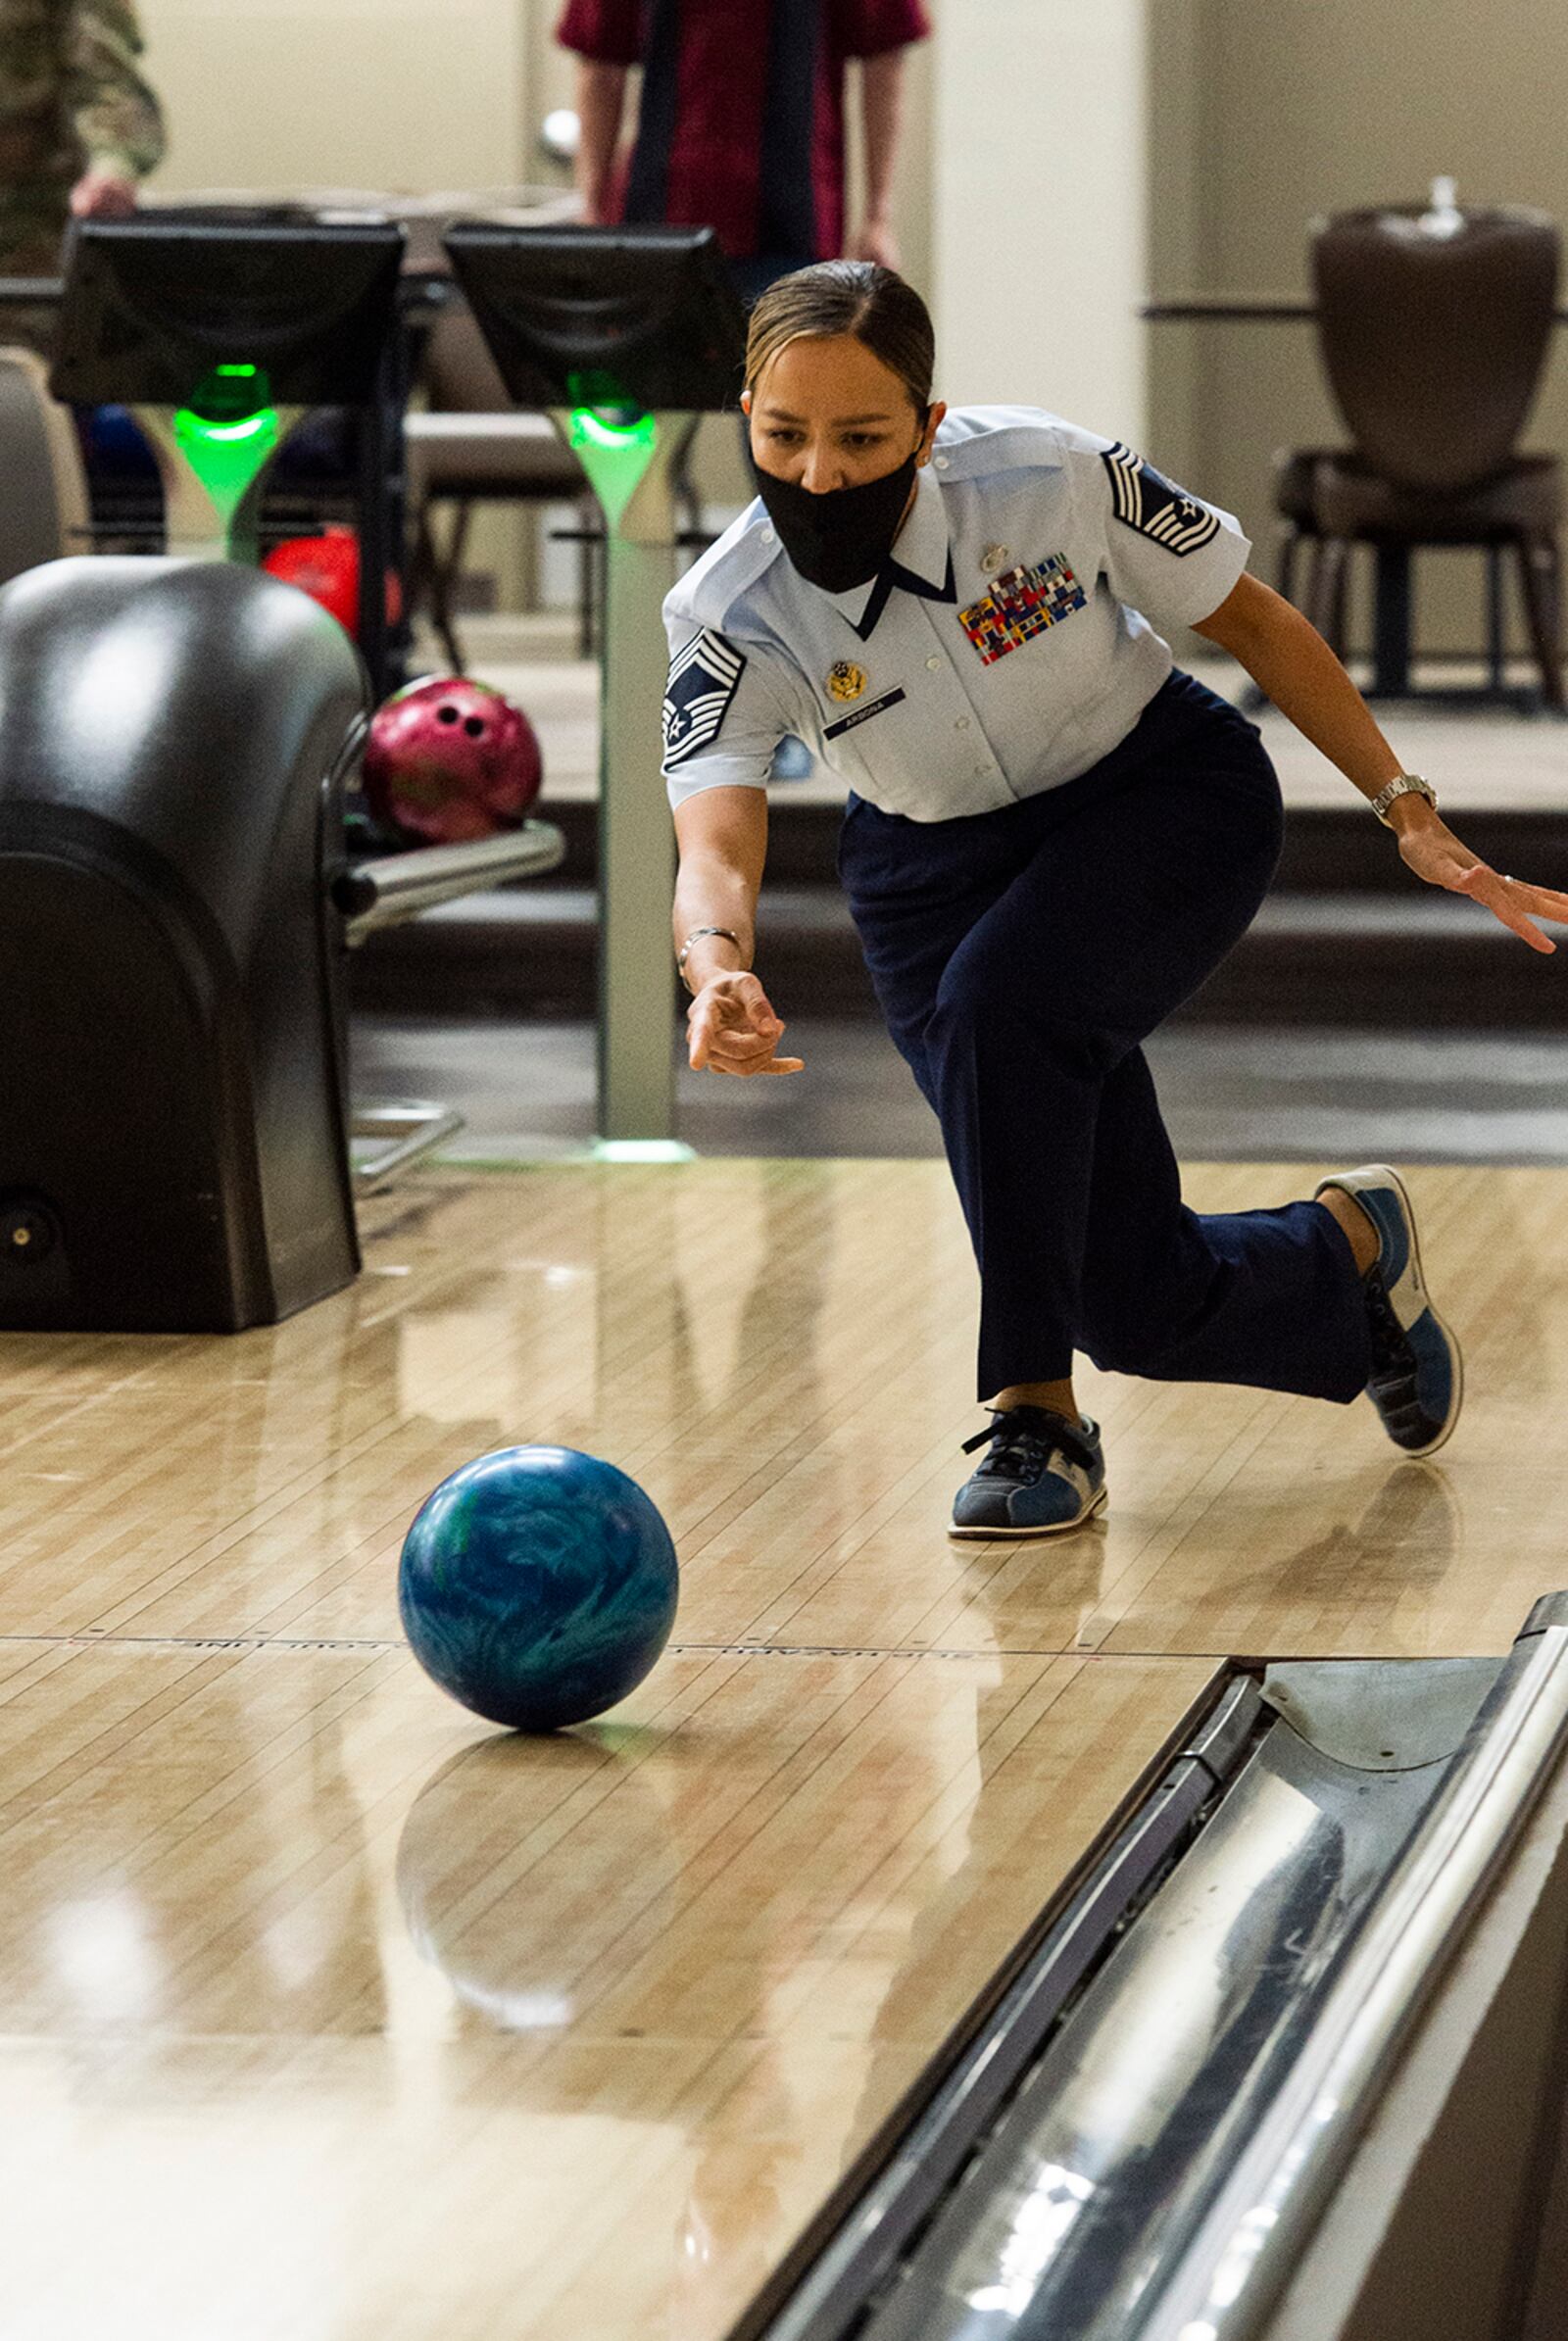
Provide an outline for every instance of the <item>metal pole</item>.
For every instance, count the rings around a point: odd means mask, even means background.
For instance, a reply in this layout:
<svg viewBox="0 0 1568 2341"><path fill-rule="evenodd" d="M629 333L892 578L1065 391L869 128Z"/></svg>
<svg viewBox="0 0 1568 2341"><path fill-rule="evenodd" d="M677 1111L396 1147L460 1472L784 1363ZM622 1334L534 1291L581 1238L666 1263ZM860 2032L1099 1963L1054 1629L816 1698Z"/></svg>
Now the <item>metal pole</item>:
<svg viewBox="0 0 1568 2341"><path fill-rule="evenodd" d="M379 706L391 689L386 580L392 549L390 499L392 366L390 351L382 351L375 399L358 412L356 499L360 557L357 630L360 650L368 675L372 704Z"/></svg>
<svg viewBox="0 0 1568 2341"><path fill-rule="evenodd" d="M1408 696L1410 688L1411 625L1411 553L1408 544L1379 543L1375 552L1374 658L1373 695L1380 698Z"/></svg>
<svg viewBox="0 0 1568 2341"><path fill-rule="evenodd" d="M660 607L672 579L668 548L627 542L612 530L607 542L602 756L599 824L599 1136L612 1141L670 1139L674 1136L673 1011L670 912L675 871L674 830L659 766L657 724L668 661Z"/></svg>
<svg viewBox="0 0 1568 2341"><path fill-rule="evenodd" d="M602 1142L670 1143L675 1133L673 1028L675 994L669 926L676 853L668 805L660 774L659 715L668 667L662 604L674 578L676 524L674 480L697 424L696 415L667 412L643 418L634 447L596 418L562 413L555 419L583 464L605 512L607 525L599 847L598 1135Z"/></svg>
<svg viewBox="0 0 1568 2341"><path fill-rule="evenodd" d="M357 496L361 545L359 614L360 642L377 704L406 680L410 635L408 583L406 414L413 381L416 326L412 320L421 295L406 284L400 296L395 322L379 366L375 401L359 416ZM401 607L395 616L387 610L386 572L398 577Z"/></svg>

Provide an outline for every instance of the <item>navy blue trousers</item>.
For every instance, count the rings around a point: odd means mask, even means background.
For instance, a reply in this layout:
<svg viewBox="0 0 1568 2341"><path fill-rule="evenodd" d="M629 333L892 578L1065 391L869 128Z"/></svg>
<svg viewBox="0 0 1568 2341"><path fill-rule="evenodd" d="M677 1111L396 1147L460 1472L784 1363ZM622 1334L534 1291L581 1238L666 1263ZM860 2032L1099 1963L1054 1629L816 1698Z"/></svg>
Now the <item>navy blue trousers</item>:
<svg viewBox="0 0 1568 2341"><path fill-rule="evenodd" d="M1284 824L1278 783L1255 727L1191 677L1174 673L1125 741L1090 772L1056 789L985 814L922 824L851 798L841 840L840 870L889 1032L938 1116L982 1277L977 1394L984 1399L1012 1384L1067 1378L1077 1349L1102 1368L1154 1379L1239 1383L1349 1402L1370 1375L1369 1331L1349 1242L1324 1209L1308 1201L1233 1214L1196 1214L1182 1203L1179 1173L1141 1044L1208 977L1250 926L1277 867Z"/></svg>

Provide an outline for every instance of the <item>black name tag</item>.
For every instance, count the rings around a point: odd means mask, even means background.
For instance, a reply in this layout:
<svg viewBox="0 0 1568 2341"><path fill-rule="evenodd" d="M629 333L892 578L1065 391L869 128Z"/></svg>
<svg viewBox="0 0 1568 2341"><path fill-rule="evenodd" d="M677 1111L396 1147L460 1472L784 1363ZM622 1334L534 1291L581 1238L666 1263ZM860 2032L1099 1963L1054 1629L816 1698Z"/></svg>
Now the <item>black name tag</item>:
<svg viewBox="0 0 1568 2341"><path fill-rule="evenodd" d="M844 735L888 709L904 702L907 696L903 688L899 686L825 728L824 738L830 741Z"/></svg>

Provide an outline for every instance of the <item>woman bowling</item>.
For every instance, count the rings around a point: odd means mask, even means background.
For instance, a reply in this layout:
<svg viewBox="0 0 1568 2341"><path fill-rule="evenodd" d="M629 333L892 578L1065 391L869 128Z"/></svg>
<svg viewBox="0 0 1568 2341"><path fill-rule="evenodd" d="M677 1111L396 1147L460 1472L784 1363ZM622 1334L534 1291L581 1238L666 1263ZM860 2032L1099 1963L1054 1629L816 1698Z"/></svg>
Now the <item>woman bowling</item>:
<svg viewBox="0 0 1568 2341"><path fill-rule="evenodd" d="M1396 1446L1426 1456L1451 1436L1463 1394L1459 1348L1426 1292L1411 1199L1393 1169L1346 1169L1282 1208L1204 1216L1187 1209L1142 1045L1222 961L1258 911L1282 848L1281 792L1255 726L1175 665L1163 633L1189 626L1230 654L1362 795L1419 879L1473 898L1534 950L1552 951L1534 919L1568 920L1568 897L1494 873L1445 824L1427 781L1403 770L1334 654L1296 610L1245 570L1249 545L1234 518L1174 486L1131 450L1035 409L949 409L933 399L934 332L919 296L879 267L836 261L779 279L752 312L744 402L759 498L670 594L664 769L681 848L674 929L693 1066L746 1079L799 1072L753 956L770 763L782 737L800 735L850 788L839 864L887 1028L939 1120L980 1269L979 1396L993 1420L968 1446L986 1451L954 1501L955 1536L1026 1538L1074 1530L1106 1501L1102 1439L1074 1397L1073 1352L1130 1376L1250 1384L1346 1403L1365 1390Z"/></svg>

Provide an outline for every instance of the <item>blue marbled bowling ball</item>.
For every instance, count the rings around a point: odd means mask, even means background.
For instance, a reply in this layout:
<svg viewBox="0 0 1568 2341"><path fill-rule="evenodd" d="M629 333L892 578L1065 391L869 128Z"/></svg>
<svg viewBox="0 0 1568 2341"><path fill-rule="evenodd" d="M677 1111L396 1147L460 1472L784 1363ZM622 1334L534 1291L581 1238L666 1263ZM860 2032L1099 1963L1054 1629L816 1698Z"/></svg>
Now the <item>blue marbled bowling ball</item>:
<svg viewBox="0 0 1568 2341"><path fill-rule="evenodd" d="M433 1680L470 1710L501 1725L529 1731L552 1731L595 1717L629 1693L652 1668L668 1638L676 1611L679 1576L674 1548L659 1510L633 1480L613 1466L566 1447L525 1445L485 1454L443 1480L416 1514L402 1547L399 1611L413 1651Z"/></svg>

